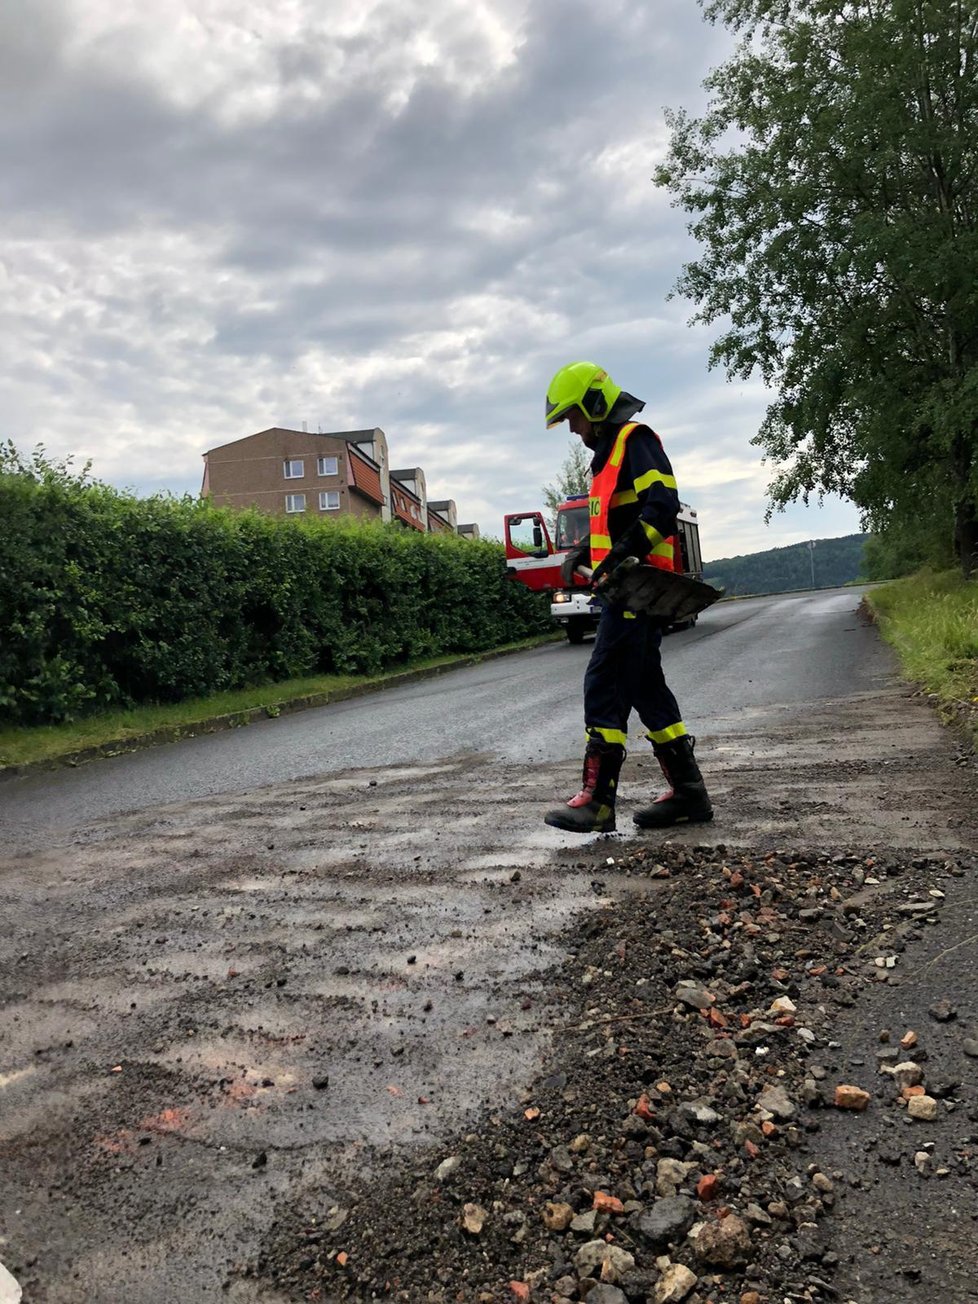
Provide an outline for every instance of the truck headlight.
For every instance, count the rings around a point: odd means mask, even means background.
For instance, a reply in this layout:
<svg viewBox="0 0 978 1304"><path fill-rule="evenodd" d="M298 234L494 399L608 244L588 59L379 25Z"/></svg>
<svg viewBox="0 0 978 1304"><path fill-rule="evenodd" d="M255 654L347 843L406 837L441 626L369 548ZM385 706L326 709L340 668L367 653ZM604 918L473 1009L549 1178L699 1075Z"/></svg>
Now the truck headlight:
<svg viewBox="0 0 978 1304"><path fill-rule="evenodd" d="M556 591L553 596L553 601L555 604L560 603L565 603L570 601L570 596L568 593L561 591Z"/></svg>

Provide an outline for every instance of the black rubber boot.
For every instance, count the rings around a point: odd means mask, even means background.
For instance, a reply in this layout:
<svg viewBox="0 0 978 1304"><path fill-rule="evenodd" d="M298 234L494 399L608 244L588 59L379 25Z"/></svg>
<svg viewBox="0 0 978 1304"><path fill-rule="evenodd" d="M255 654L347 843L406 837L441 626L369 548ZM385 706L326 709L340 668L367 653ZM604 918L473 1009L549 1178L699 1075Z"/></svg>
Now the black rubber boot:
<svg viewBox="0 0 978 1304"><path fill-rule="evenodd" d="M649 806L633 814L634 824L645 829L667 828L680 823L704 823L713 820L713 809L702 776L694 757L695 738L685 735L665 744L653 744L654 752L670 788Z"/></svg>
<svg viewBox="0 0 978 1304"><path fill-rule="evenodd" d="M619 775L625 756L624 746L596 741L589 741L585 752L581 790L564 805L547 813L544 822L554 827L578 833L611 832L615 831L615 802Z"/></svg>

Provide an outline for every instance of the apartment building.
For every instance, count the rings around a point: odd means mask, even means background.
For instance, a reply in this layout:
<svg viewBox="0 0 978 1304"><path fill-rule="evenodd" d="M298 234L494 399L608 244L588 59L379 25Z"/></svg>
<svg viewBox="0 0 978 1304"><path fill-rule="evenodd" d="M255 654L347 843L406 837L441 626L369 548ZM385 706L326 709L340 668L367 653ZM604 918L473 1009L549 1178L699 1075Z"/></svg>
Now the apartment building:
<svg viewBox="0 0 978 1304"><path fill-rule="evenodd" d="M426 489L424 474L420 467L390 471L392 517L407 526L423 532L427 531L427 512Z"/></svg>
<svg viewBox="0 0 978 1304"><path fill-rule="evenodd" d="M380 428L341 432L316 433L274 427L205 451L202 493L220 506L255 509L277 515L314 516L353 515L397 522L422 532L454 532L478 539L478 526L458 526L454 500L429 503L423 468L390 469L386 436Z"/></svg>

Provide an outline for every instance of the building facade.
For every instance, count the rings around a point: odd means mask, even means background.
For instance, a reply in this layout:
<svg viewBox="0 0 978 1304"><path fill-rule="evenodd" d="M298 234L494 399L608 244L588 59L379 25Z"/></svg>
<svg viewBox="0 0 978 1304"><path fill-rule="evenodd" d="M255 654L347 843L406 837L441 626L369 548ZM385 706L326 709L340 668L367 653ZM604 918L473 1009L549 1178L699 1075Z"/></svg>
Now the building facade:
<svg viewBox="0 0 978 1304"><path fill-rule="evenodd" d="M424 472L420 467L390 470L386 436L380 428L342 432L316 433L274 427L205 451L201 494L223 507L252 508L275 515L328 517L346 515L393 521L421 532L455 532L478 538L478 526L458 527L454 500L428 503Z"/></svg>
<svg viewBox="0 0 978 1304"><path fill-rule="evenodd" d="M387 441L382 429L321 434L274 427L212 449L205 453L202 495L211 497L216 505L240 508L252 507L274 515L350 515L390 519Z"/></svg>

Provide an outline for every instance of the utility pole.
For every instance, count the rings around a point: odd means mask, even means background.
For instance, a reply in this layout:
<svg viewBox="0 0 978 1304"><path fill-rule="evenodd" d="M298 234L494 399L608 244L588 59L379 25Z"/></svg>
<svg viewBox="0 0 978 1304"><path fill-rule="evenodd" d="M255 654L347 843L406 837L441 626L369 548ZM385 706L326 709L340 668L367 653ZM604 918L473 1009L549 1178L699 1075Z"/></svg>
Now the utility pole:
<svg viewBox="0 0 978 1304"><path fill-rule="evenodd" d="M811 588L815 590L815 574L814 557L815 541L810 539L810 555L811 577Z"/></svg>

